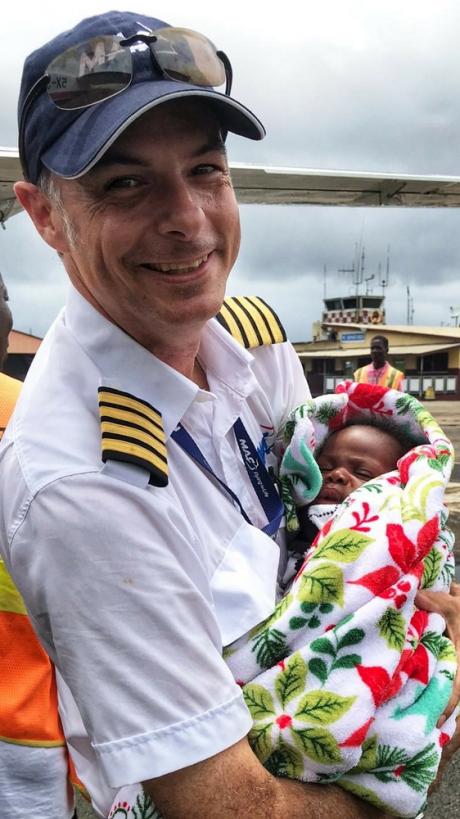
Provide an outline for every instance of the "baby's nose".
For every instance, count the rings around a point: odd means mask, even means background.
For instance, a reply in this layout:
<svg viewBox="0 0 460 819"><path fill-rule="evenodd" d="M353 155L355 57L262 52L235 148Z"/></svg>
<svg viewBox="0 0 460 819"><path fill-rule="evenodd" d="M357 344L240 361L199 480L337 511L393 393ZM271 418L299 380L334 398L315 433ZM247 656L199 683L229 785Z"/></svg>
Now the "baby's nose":
<svg viewBox="0 0 460 819"><path fill-rule="evenodd" d="M343 467L336 467L327 473L327 479L332 483L339 483L346 484L349 480L349 474L347 470Z"/></svg>

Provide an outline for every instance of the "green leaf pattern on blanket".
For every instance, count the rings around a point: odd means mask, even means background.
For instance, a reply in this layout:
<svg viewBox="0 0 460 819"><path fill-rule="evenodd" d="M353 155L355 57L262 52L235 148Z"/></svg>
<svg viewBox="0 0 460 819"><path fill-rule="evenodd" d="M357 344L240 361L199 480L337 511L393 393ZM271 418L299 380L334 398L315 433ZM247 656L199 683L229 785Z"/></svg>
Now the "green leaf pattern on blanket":
<svg viewBox="0 0 460 819"><path fill-rule="evenodd" d="M404 646L406 633L406 623L404 617L396 610L392 607L388 607L377 623L377 626L380 634L385 640L389 648L401 652Z"/></svg>
<svg viewBox="0 0 460 819"><path fill-rule="evenodd" d="M404 749L385 745L378 747L376 766L373 771L373 775L381 782L395 782L402 778L412 789L418 792L422 792L426 786L432 782L435 776L439 758L433 741L418 753L410 757Z"/></svg>
<svg viewBox="0 0 460 819"><path fill-rule="evenodd" d="M438 660L456 661L456 652L450 640L442 635L435 633L437 632L428 631L423 634L420 641Z"/></svg>
<svg viewBox="0 0 460 819"><path fill-rule="evenodd" d="M323 689L306 692L307 666L300 653L294 653L287 662L280 663L280 670L275 681L273 695L260 684L250 683L243 687L244 697L254 722L249 735L249 741L254 751L270 771L279 775L290 775L287 770L294 770L299 778L303 772L303 761L305 757L323 765L338 764L341 760L341 753L337 740L325 726L338 722L350 709L357 697L345 696Z"/></svg>
<svg viewBox="0 0 460 819"><path fill-rule="evenodd" d="M434 779L439 759L434 743L430 743L417 754L411 757L404 749L385 745L378 745L377 737L365 741L362 758L359 764L347 775L353 778L353 774L369 773L380 782L385 783L403 781L416 792L422 793ZM363 786L352 778L342 778L340 782L341 786L386 812L395 813L394 809L389 809L379 798L373 790Z"/></svg>
<svg viewBox="0 0 460 819"><path fill-rule="evenodd" d="M324 563L317 566L312 560L309 566L307 566L302 576L298 591L298 599L304 602L311 603L338 603L341 607L343 604L344 582L343 573L339 566L332 563Z"/></svg>
<svg viewBox="0 0 460 819"><path fill-rule="evenodd" d="M132 808L133 819L162 819L161 814L158 812L149 796L143 793L142 796L139 795L136 800L136 804Z"/></svg>
<svg viewBox="0 0 460 819"><path fill-rule="evenodd" d="M406 522L410 520L417 520L423 523L427 521L427 502L429 493L434 489L443 488L443 481L439 480L433 479L431 475L422 475L417 479L413 479L411 488L406 490L407 497L402 498L401 505L402 520Z"/></svg>
<svg viewBox="0 0 460 819"><path fill-rule="evenodd" d="M323 402L317 407L316 412L316 417L319 423L327 425L331 419L335 418L338 415L339 411L336 405L331 402Z"/></svg>
<svg viewBox="0 0 460 819"><path fill-rule="evenodd" d="M266 628L253 638L253 642L252 649L255 653L258 662L261 667L266 669L275 665L289 655L289 648L286 641L286 635L282 632L275 628Z"/></svg>
<svg viewBox="0 0 460 819"><path fill-rule="evenodd" d="M424 569L420 587L426 589L434 585L439 575L440 568L443 561L443 557L440 551L435 547L433 547L423 560Z"/></svg>
<svg viewBox="0 0 460 819"><path fill-rule="evenodd" d="M345 697L338 694L322 690L314 690L304 695L301 700L294 715L298 719L323 725L329 724L335 722L343 716L349 709L357 697Z"/></svg>
<svg viewBox="0 0 460 819"><path fill-rule="evenodd" d="M358 783L345 778L341 778L340 783L341 787L358 797L368 802L385 813L390 813L394 814L394 812L383 800L379 798L377 794L369 788L365 787Z"/></svg>
<svg viewBox="0 0 460 819"><path fill-rule="evenodd" d="M322 559L335 560L341 563L350 563L358 559L366 548L375 541L374 539L359 532L355 532L349 529L340 529L325 537L321 544L313 553L311 559L312 561Z"/></svg>
<svg viewBox="0 0 460 819"><path fill-rule="evenodd" d="M279 739L279 743L265 763L265 765L269 772L276 776L294 778L300 778L303 771L303 761L301 752L283 741Z"/></svg>
<svg viewBox="0 0 460 819"><path fill-rule="evenodd" d="M293 737L300 751L312 760L321 764L330 764L339 763L342 758L339 747L337 742L331 733L325 729L318 727L301 729L293 729L292 732Z"/></svg>
<svg viewBox="0 0 460 819"><path fill-rule="evenodd" d="M143 791L136 795L135 804L130 804L125 801L113 805L109 815L109 819L164 819L155 806L150 796Z"/></svg>
<svg viewBox="0 0 460 819"><path fill-rule="evenodd" d="M352 628L339 637L339 634L350 618L346 618L330 632L328 637L318 638L311 643L311 649L316 653L326 655L326 659L315 657L309 660L309 670L313 674L324 684L331 673L338 668L347 669L354 668L362 662L360 654L350 653L341 654L342 650L350 646L359 644L365 638L365 633L363 629L359 628ZM332 663L328 658L332 658Z"/></svg>
<svg viewBox="0 0 460 819"><path fill-rule="evenodd" d="M307 673L307 666L301 655L296 653L284 663L284 668L276 678L275 687L276 694L283 708L293 699L303 693L305 688Z"/></svg>
<svg viewBox="0 0 460 819"><path fill-rule="evenodd" d="M243 693L246 704L252 716L255 721L263 720L272 717L276 715L275 709L272 697L269 691L261 685L256 683L250 683L244 686Z"/></svg>
<svg viewBox="0 0 460 819"><path fill-rule="evenodd" d="M361 757L357 766L350 771L350 773L358 773L370 771L376 767L377 761L377 738L375 735L366 739L363 744L362 753Z"/></svg>

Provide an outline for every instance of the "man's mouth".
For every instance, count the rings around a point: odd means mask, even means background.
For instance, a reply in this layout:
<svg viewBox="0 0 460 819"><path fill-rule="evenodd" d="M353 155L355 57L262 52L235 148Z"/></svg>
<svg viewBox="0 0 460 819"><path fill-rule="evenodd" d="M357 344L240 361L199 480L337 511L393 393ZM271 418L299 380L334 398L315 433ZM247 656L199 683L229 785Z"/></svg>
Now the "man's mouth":
<svg viewBox="0 0 460 819"><path fill-rule="evenodd" d="M192 262L182 263L145 263L141 266L153 271L163 273L177 273L184 274L192 272L197 269L208 260L210 254L209 253Z"/></svg>

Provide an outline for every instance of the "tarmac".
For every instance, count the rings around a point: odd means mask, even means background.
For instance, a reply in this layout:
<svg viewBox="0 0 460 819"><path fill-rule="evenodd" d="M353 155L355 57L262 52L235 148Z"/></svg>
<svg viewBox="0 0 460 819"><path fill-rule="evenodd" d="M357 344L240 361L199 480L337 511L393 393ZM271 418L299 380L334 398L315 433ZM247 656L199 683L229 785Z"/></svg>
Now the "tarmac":
<svg viewBox="0 0 460 819"><path fill-rule="evenodd" d="M459 567L457 576L460 582L460 401L442 401L434 400L424 402L426 407L438 421L448 436L452 441L456 450L456 460L451 482L447 491L447 500L449 508L449 524L455 533L457 542L456 554ZM444 774L442 783L438 791L429 798L428 805L424 815L425 819L460 819L460 751L452 761ZM78 797L78 819L99 819L92 809Z"/></svg>

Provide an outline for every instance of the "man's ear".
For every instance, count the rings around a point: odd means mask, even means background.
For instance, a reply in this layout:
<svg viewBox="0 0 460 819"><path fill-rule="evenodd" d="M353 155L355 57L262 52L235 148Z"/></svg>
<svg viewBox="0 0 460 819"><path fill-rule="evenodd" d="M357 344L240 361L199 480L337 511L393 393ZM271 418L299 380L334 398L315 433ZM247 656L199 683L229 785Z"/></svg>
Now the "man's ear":
<svg viewBox="0 0 460 819"><path fill-rule="evenodd" d="M23 181L15 182L14 191L19 202L29 215L35 226L38 232L45 242L59 253L65 252L69 249L63 225L62 217L58 209L42 191L38 187L31 183Z"/></svg>

